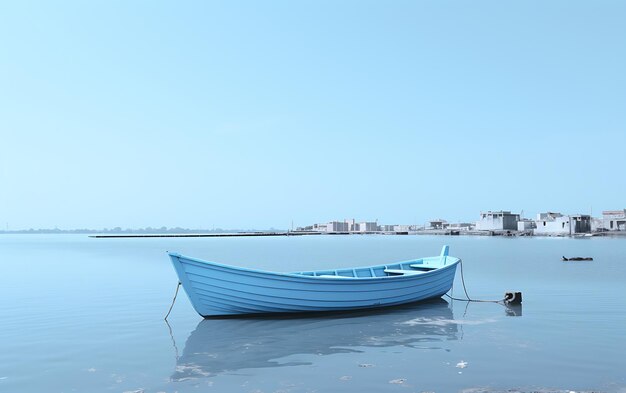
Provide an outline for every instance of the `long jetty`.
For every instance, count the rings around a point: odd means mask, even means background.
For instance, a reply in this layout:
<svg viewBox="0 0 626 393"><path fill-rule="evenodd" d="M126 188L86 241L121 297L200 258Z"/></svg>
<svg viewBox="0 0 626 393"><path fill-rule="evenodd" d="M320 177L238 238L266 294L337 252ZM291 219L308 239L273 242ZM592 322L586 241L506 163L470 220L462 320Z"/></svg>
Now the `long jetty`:
<svg viewBox="0 0 626 393"><path fill-rule="evenodd" d="M173 234L106 234L90 235L89 238L187 238L191 237L195 238L200 237L258 237L281 236L292 236L315 235L322 234L319 232L242 232L238 233L217 233Z"/></svg>

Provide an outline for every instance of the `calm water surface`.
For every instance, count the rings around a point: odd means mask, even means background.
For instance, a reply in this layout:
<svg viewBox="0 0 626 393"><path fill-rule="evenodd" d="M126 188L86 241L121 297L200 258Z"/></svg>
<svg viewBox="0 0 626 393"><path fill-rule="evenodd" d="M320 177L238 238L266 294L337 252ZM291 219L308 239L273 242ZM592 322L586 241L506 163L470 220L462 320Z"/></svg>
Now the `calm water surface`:
<svg viewBox="0 0 626 393"><path fill-rule="evenodd" d="M266 238L128 239L91 239L82 235L4 235L0 237L0 391L5 392L369 392L453 392L476 389L569 390L579 391L626 392L626 239L498 238L407 236L326 236ZM463 258L466 284L472 298L500 299L507 290L523 291L524 301L522 309L509 309L497 304L441 300L382 311L302 318L260 318L201 320L181 292L167 325L163 321L178 281L166 255L167 250L225 263L283 271L290 271L372 264L438 254L443 243L451 245L451 255ZM594 262L561 262L560 256L594 256ZM458 276L453 295L463 296Z"/></svg>

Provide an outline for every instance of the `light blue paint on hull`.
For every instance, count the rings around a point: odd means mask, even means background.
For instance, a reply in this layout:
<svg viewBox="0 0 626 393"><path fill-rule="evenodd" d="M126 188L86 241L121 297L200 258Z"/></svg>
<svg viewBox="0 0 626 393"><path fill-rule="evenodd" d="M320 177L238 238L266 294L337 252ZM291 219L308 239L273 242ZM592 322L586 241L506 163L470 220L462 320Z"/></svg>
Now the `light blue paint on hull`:
<svg viewBox="0 0 626 393"><path fill-rule="evenodd" d="M375 266L344 269L287 273L280 273L236 267L202 260L173 253L169 254L179 278L195 310L203 317L248 314L314 312L364 309L391 306L439 297L448 292L451 288L460 259L448 256L448 249L445 245L440 256Z"/></svg>

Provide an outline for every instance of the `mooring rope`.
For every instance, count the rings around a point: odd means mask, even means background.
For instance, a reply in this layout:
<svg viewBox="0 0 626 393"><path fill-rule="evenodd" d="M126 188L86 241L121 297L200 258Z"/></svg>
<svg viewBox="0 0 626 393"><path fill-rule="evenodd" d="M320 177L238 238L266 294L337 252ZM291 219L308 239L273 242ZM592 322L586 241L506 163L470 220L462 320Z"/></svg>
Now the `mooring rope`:
<svg viewBox="0 0 626 393"><path fill-rule="evenodd" d="M174 305L175 301L177 297L178 292L181 285L181 284L180 280L177 285L175 293L173 298L172 303L165 317L164 318L167 322L167 319L171 312Z"/></svg>
<svg viewBox="0 0 626 393"><path fill-rule="evenodd" d="M505 299L497 300L486 300L472 299L469 297L464 279L463 268L463 263L462 259L459 263L460 267L460 271L462 282L464 292L467 299L456 298L451 296L446 293L445 295L449 298L453 300L463 301L468 302L478 302L493 303L504 304Z"/></svg>

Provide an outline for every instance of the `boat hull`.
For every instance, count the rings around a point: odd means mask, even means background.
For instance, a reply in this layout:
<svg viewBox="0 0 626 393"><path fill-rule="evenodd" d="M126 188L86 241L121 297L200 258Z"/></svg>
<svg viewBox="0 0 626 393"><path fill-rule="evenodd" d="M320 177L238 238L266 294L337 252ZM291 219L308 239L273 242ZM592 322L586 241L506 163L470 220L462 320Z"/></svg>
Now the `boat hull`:
<svg viewBox="0 0 626 393"><path fill-rule="evenodd" d="M440 297L449 291L454 279L459 259L448 257L444 265L420 274L413 274L376 277L332 277L327 275L313 276L300 273L279 273L241 268L209 262L176 254L170 254L171 259L183 287L196 311L203 317L226 316L250 314L319 312L351 310L386 307ZM410 262L366 268L373 272L379 268L395 267L405 268Z"/></svg>

